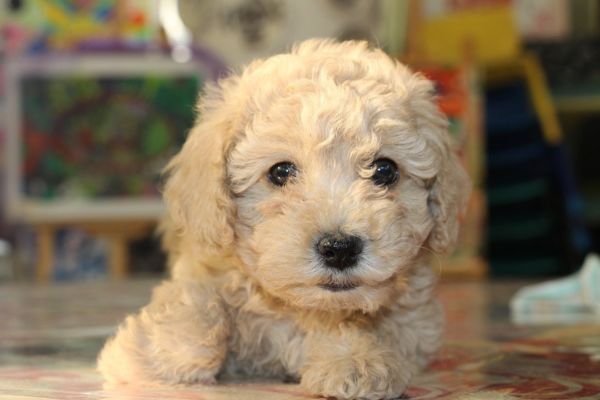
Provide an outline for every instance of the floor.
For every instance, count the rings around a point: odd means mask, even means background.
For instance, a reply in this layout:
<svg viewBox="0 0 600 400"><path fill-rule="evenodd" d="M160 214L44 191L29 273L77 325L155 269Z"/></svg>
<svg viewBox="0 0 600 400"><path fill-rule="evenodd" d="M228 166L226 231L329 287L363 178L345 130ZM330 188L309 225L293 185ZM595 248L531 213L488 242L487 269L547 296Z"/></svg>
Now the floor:
<svg viewBox="0 0 600 400"><path fill-rule="evenodd" d="M0 286L0 399L206 399L215 400L236 399L285 400L313 398L295 385L267 382L230 382L211 387L165 390L103 390L101 378L94 370L95 357L105 339L123 317L148 301L154 280L138 280L121 282L52 286ZM600 325L590 322L559 326L515 326L510 323L507 302L520 285L514 282L494 283L444 283L439 290L448 319L446 344L434 363L414 381L404 398L417 399L600 399Z"/></svg>

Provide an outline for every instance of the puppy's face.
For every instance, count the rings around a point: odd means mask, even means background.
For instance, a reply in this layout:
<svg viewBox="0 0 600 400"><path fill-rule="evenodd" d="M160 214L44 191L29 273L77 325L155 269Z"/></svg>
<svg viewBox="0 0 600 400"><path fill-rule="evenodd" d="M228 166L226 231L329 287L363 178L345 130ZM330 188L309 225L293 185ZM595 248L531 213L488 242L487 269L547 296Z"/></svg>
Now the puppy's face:
<svg viewBox="0 0 600 400"><path fill-rule="evenodd" d="M440 252L450 247L455 235L456 213L462 202L459 195L464 183L461 170L448 147L444 121L429 96L430 84L388 61L387 70L374 71L354 60L335 60L327 59L318 66L319 75L305 65L271 77L272 81L246 88L245 115L225 153L223 164L225 184L232 210L229 221L234 233L232 244L246 271L269 293L296 307L333 310L339 309L373 311L403 291L404 277L426 247ZM257 68L268 75L270 68L268 64Z"/></svg>

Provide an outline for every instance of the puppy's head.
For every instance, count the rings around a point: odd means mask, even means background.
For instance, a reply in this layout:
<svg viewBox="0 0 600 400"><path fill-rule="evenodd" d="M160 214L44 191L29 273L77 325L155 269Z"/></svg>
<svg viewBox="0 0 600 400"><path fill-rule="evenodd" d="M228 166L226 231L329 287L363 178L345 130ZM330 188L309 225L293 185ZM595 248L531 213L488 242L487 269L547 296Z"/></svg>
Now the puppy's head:
<svg viewBox="0 0 600 400"><path fill-rule="evenodd" d="M200 118L180 153L172 161L165 196L171 216L177 228L205 252L237 254L245 270L269 293L297 307L334 310L339 309L373 311L399 293L403 278L426 249L439 253L451 251L457 235L457 215L463 208L468 192L467 178L451 149L446 120L432 101L432 84L392 60L379 50L371 50L362 42L337 43L314 40L302 43L291 52L253 63L238 76L234 76L209 89L201 101Z"/></svg>

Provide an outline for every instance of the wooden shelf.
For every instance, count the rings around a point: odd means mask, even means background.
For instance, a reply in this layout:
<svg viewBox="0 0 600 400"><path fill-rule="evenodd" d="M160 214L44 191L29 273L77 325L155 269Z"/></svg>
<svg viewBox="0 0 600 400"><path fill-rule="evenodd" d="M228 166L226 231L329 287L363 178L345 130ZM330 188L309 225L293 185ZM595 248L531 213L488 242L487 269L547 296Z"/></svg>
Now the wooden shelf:
<svg viewBox="0 0 600 400"><path fill-rule="evenodd" d="M36 281L44 283L52 279L55 254L55 247L54 242L57 230L63 228L75 228L83 230L107 241L109 250L109 276L113 279L123 279L129 275L129 261L128 242L141 237L151 231L157 223L157 219L109 220L102 221L94 220L75 222L71 221L36 223L34 224L37 235L38 245L38 250L36 270Z"/></svg>
<svg viewBox="0 0 600 400"><path fill-rule="evenodd" d="M600 92L596 95L591 94L589 95L579 95L571 96L567 95L553 96L553 101L557 111L563 113L585 113L600 112Z"/></svg>

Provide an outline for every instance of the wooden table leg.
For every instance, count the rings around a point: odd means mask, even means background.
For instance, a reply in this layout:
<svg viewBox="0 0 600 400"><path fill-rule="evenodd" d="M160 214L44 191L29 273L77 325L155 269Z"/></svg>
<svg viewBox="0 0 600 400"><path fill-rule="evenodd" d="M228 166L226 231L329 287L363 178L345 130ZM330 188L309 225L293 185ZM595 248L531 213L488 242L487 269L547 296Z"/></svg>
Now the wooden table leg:
<svg viewBox="0 0 600 400"><path fill-rule="evenodd" d="M50 225L43 224L36 227L38 244L37 245L38 257L37 255L36 276L36 280L39 282L45 283L49 281L52 275L54 259L54 239L55 229Z"/></svg>
<svg viewBox="0 0 600 400"><path fill-rule="evenodd" d="M110 250L109 257L109 271L111 279L122 279L128 276L128 265L129 261L127 241L126 238L120 235L111 235L108 237Z"/></svg>

